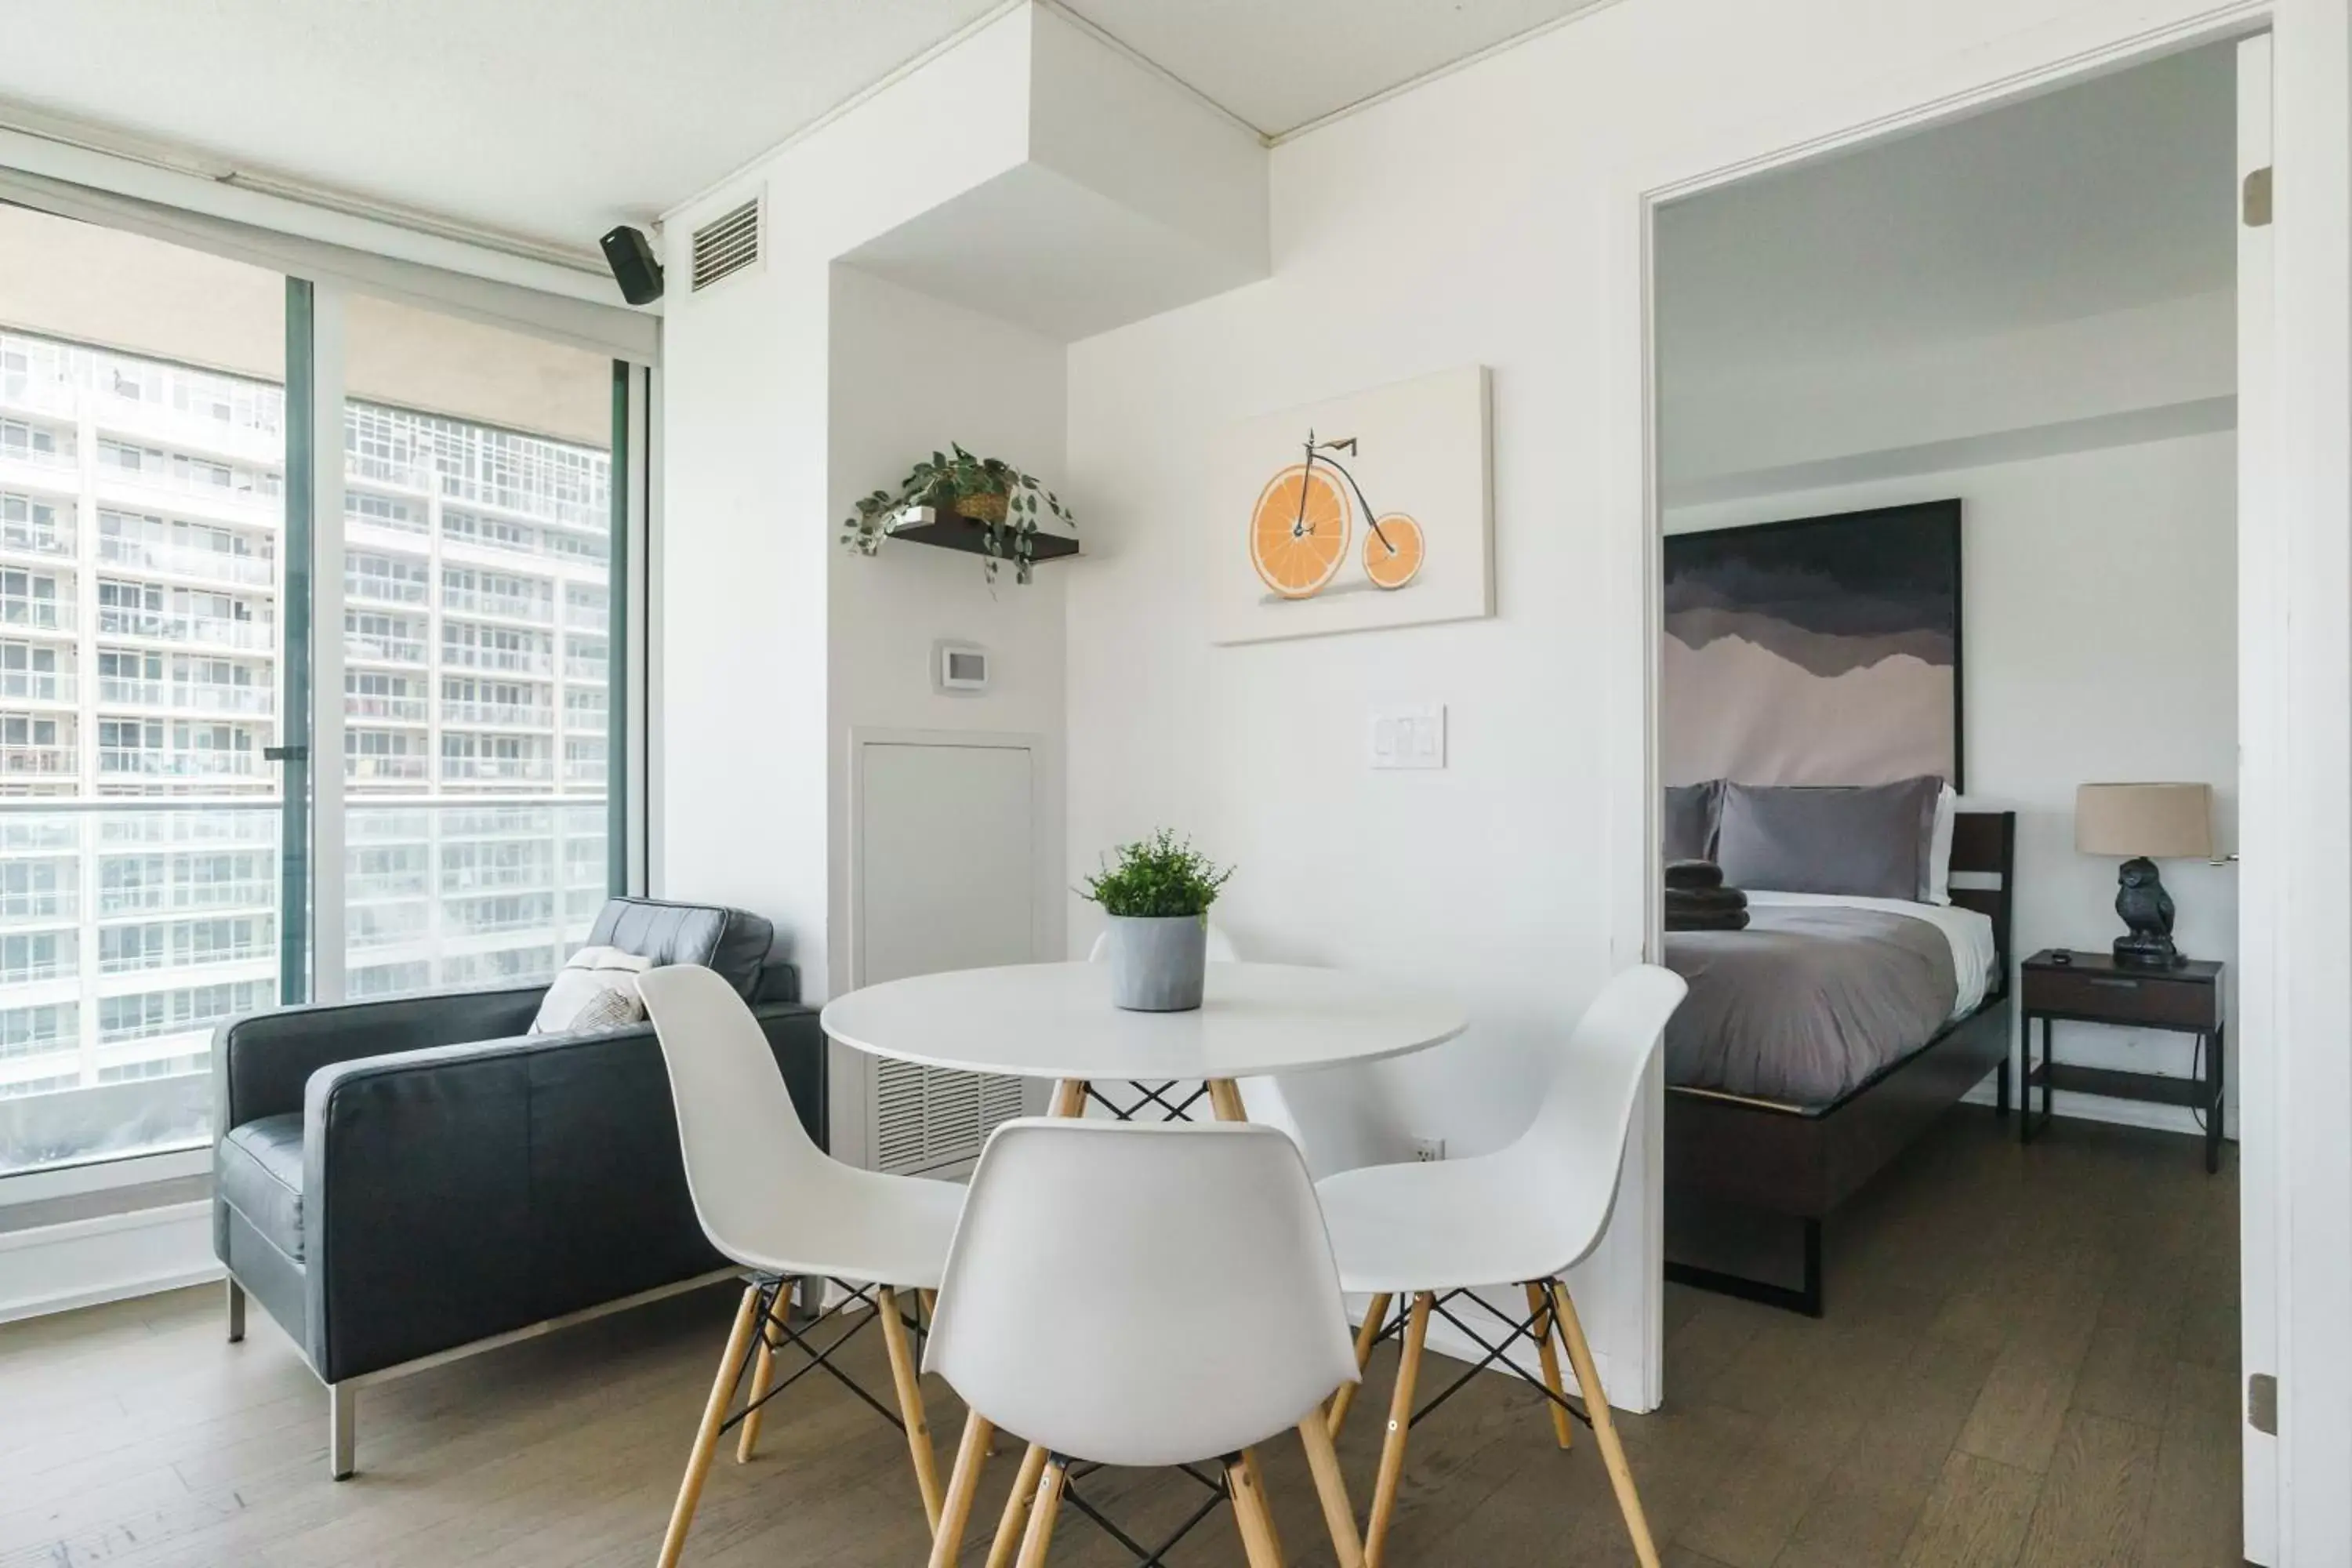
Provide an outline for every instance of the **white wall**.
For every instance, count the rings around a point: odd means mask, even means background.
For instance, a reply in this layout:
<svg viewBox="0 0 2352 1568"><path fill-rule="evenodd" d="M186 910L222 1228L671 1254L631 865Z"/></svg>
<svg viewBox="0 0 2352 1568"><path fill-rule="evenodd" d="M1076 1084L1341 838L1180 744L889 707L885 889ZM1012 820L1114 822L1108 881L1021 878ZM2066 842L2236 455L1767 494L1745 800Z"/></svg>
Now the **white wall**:
<svg viewBox="0 0 2352 1568"><path fill-rule="evenodd" d="M1021 587L1008 565L990 587L979 556L890 541L871 559L835 547L829 553L827 724L830 776L836 782L828 810L830 929L850 931L849 754L854 733L865 730L992 731L1038 737L1037 776L1050 823L1061 822L1065 617L1063 564L1045 563ZM837 264L831 272L831 391L827 429L829 516L848 518L858 496L896 486L915 460L958 441L981 455L1003 457L1055 485L1063 468L1065 357L1063 346L986 316ZM983 694L940 694L930 680L933 644L941 638L979 644L992 653L991 689ZM837 1051L833 1076L835 1152L858 1159L865 1130L863 1062ZM1050 838L1036 874L1049 908L1048 951L1063 941L1057 889L1065 885L1061 844ZM853 955L844 936L829 951L828 995L851 987Z"/></svg>
<svg viewBox="0 0 2352 1568"><path fill-rule="evenodd" d="M2235 437L2221 433L1669 510L1668 531L1723 527L1956 497L1963 502L1966 806L2019 812L2013 941L2018 957L2052 945L2102 951L2121 927L2113 910L2116 862L2073 850L2074 790L2083 781L2200 780L2216 785L2218 847L2235 848L2237 752ZM2179 908L2176 937L2185 953L2234 964L2238 954L2236 868L2166 862L2161 872ZM2089 1065L2188 1074L2194 1042L2179 1035L2059 1026L2061 1058ZM2186 1110L2061 1094L2060 1112L2193 1130Z"/></svg>
<svg viewBox="0 0 2352 1568"><path fill-rule="evenodd" d="M2155 26L2194 6L2105 3L2053 15L2024 0L1970 5L1807 0L1769 6L1639 0L1608 7L1275 149L1271 280L1076 344L1071 356L1070 469L1097 552L1070 577L1070 853L1073 864L1157 821L1181 826L1240 868L1222 913L1245 951L1305 961L1388 967L1452 988L1473 1004L1474 1029L1453 1046L1358 1075L1345 1091L1363 1122L1351 1154L1399 1153L1408 1134L1444 1135L1457 1154L1494 1147L1523 1125L1545 1058L1607 971L1635 954L1612 951L1627 887L1650 865L1618 786L1644 737L1622 717L1620 657L1643 611L1598 588L1640 560L1639 491L1604 490L1622 423L1613 379L1631 325L1599 302L1623 297L1627 255L1608 247L1643 188L1664 177L1823 135ZM1200 513L1198 468L1218 428L1248 416L1468 362L1493 367L1496 617L1464 625L1225 648L1209 647L1200 574L1206 552L1237 548L1240 521ZM1645 1335L1642 1234L1655 1214L1630 1184L1607 1242L1576 1279L1604 1352L1638 1361ZM1447 703L1451 764L1443 773L1371 773L1363 765L1368 711L1387 700ZM1075 910L1074 936L1092 935L1091 911Z"/></svg>

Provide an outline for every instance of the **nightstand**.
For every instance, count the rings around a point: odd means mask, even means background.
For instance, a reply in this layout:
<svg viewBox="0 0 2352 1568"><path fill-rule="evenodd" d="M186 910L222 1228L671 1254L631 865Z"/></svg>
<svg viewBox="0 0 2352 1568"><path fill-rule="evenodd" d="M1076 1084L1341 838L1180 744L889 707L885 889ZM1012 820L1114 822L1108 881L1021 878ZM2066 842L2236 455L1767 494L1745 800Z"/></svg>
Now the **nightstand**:
<svg viewBox="0 0 2352 1568"><path fill-rule="evenodd" d="M2021 963L2021 1014L2026 1069L2021 1103L2020 1141L2030 1142L2051 1119L2055 1089L2186 1107L2200 1112L2205 1123L2205 1163L2209 1173L2217 1171L2223 1123L2224 1043L2222 963L2196 961L2161 971L2118 964L2107 954L2076 952L2056 963L2057 950L2043 950ZM2053 1027L2058 1020L2197 1035L2202 1074L2187 1078L2075 1066L2054 1059ZM2034 1023L2042 1024L2042 1062L2033 1062ZM2039 1115L2032 1108L2032 1089L2042 1090Z"/></svg>

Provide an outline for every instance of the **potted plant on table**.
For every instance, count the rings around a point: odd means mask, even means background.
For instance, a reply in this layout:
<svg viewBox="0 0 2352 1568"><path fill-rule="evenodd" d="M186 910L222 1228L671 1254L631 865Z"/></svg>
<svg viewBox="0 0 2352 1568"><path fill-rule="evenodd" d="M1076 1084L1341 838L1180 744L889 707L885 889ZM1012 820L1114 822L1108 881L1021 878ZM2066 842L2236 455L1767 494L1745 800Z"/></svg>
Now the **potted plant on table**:
<svg viewBox="0 0 2352 1568"><path fill-rule="evenodd" d="M953 443L950 453L933 452L928 460L917 462L895 492L879 489L856 502L856 514L844 521L843 544L870 557L910 507L929 506L942 517L959 516L981 526L987 579L993 583L1002 560L1013 561L1017 584L1029 584L1037 552L1040 505L1073 530L1076 518L1034 477L998 458L979 457Z"/></svg>
<svg viewBox="0 0 2352 1568"><path fill-rule="evenodd" d="M1206 914L1232 873L1232 868L1219 868L1164 826L1144 839L1118 847L1114 858L1078 889L1082 896L1100 905L1109 918L1108 948L1114 1004L1123 1009L1162 1012L1190 1010L1201 1006L1205 975Z"/></svg>

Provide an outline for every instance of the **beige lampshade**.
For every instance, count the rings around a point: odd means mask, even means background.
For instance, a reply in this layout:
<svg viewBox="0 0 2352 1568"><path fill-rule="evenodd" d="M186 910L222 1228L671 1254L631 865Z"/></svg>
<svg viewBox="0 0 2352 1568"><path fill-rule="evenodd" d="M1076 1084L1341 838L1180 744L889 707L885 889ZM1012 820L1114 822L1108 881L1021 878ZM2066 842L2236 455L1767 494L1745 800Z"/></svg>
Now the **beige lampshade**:
<svg viewBox="0 0 2352 1568"><path fill-rule="evenodd" d="M2159 858L2210 858L2213 853L2211 786L2204 784L2149 783L2142 784L2087 784L2078 786L2075 812L2075 847L2080 854Z"/></svg>

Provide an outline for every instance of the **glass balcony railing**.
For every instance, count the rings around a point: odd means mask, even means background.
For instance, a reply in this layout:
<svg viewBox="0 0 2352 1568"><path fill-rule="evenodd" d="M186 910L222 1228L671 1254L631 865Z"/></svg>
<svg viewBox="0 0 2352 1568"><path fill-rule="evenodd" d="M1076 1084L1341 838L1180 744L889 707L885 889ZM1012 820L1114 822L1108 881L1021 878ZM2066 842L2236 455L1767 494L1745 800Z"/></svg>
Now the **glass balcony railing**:
<svg viewBox="0 0 2352 1568"><path fill-rule="evenodd" d="M569 656L564 660L563 672L567 679L607 682L609 665L606 659Z"/></svg>
<svg viewBox="0 0 2352 1568"><path fill-rule="evenodd" d="M15 778L35 777L61 779L70 777L78 772L78 758L74 748L67 745L0 742L0 775Z"/></svg>
<svg viewBox="0 0 2352 1568"><path fill-rule="evenodd" d="M441 777L447 782L481 782L506 784L551 782L554 773L551 758L442 757Z"/></svg>
<svg viewBox="0 0 2352 1568"><path fill-rule="evenodd" d="M98 553L101 561L139 569L151 570L220 582L266 586L276 582L276 561L270 557L100 534Z"/></svg>
<svg viewBox="0 0 2352 1568"><path fill-rule="evenodd" d="M275 908L278 886L274 877L210 880L173 879L110 887L101 884L98 896L98 913L101 919L122 915L171 911L212 910L261 910Z"/></svg>
<svg viewBox="0 0 2352 1568"><path fill-rule="evenodd" d="M553 727L553 710L550 706L445 699L442 709L443 723L454 725L477 725L549 730Z"/></svg>
<svg viewBox="0 0 2352 1568"><path fill-rule="evenodd" d="M192 681L140 680L101 676L100 682L100 705L166 710L175 711L267 716L275 711L275 692L268 687Z"/></svg>
<svg viewBox="0 0 2352 1568"><path fill-rule="evenodd" d="M512 648L473 646L445 641L442 647L442 663L448 667L487 669L540 675L550 674L552 668L552 655L545 649Z"/></svg>
<svg viewBox="0 0 2352 1568"><path fill-rule="evenodd" d="M264 765L257 752L248 751L105 746L98 748L100 776L120 775L198 779L237 779L261 776Z"/></svg>
<svg viewBox="0 0 2352 1568"><path fill-rule="evenodd" d="M446 611L457 614L487 616L551 626L554 619L552 598L501 594L477 589L444 584L444 605Z"/></svg>
<svg viewBox="0 0 2352 1568"><path fill-rule="evenodd" d="M426 584L421 582L388 577L372 574L346 574L345 591L348 599L402 605L424 605L428 596Z"/></svg>
<svg viewBox="0 0 2352 1568"><path fill-rule="evenodd" d="M604 758L567 758L564 763L563 771L565 782L571 784L603 784L608 775L609 764Z"/></svg>
<svg viewBox="0 0 2352 1568"><path fill-rule="evenodd" d="M565 626L571 630L604 633L610 630L610 609L602 605L591 606L572 604L567 605L564 619Z"/></svg>
<svg viewBox="0 0 2352 1568"><path fill-rule="evenodd" d="M604 734L609 728L609 713L604 707L593 708L567 707L564 718L565 728L570 731L582 734Z"/></svg>
<svg viewBox="0 0 2352 1568"><path fill-rule="evenodd" d="M68 523L61 517L56 525L45 527L25 521L11 521L0 527L0 553L51 559L71 559L76 552L76 534Z"/></svg>
<svg viewBox="0 0 2352 1568"><path fill-rule="evenodd" d="M0 627L31 630L71 632L77 625L75 606L70 601L46 597L0 596Z"/></svg>
<svg viewBox="0 0 2352 1568"><path fill-rule="evenodd" d="M72 674L49 671L0 668L0 698L50 703L72 703L76 699L76 679Z"/></svg>
<svg viewBox="0 0 2352 1568"><path fill-rule="evenodd" d="M425 723L429 717L429 703L426 698L364 693L346 693L345 710L348 717L373 719L397 722Z"/></svg>
<svg viewBox="0 0 2352 1568"><path fill-rule="evenodd" d="M345 638L346 658L364 661L423 666L426 661L426 645L424 640L347 631Z"/></svg>
<svg viewBox="0 0 2352 1568"><path fill-rule="evenodd" d="M243 650L270 651L276 646L277 629L273 622L227 619L100 605L99 612L99 634Z"/></svg>
<svg viewBox="0 0 2352 1568"><path fill-rule="evenodd" d="M346 755L344 775L348 781L361 783L420 784L426 782L429 776L426 757L421 753L411 755Z"/></svg>

